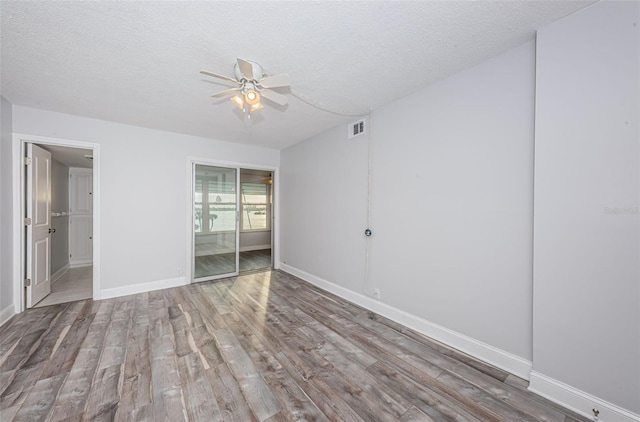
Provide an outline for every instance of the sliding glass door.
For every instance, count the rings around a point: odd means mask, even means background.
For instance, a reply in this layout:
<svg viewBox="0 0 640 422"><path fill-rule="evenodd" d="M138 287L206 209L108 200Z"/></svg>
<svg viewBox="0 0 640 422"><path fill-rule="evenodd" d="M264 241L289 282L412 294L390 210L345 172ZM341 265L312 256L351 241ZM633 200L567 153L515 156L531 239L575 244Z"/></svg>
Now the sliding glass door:
<svg viewBox="0 0 640 422"><path fill-rule="evenodd" d="M238 206L239 200L239 184L238 169L204 165L194 163L193 168L193 223L193 253L194 259L192 272L194 281L203 281L226 277L238 274L239 254Z"/></svg>

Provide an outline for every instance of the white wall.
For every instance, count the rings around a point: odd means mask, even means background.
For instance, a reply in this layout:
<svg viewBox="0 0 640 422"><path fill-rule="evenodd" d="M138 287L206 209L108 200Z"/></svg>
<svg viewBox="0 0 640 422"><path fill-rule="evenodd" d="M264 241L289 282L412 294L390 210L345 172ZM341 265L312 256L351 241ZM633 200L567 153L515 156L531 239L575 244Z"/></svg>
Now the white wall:
<svg viewBox="0 0 640 422"><path fill-rule="evenodd" d="M13 257L12 246L12 235L13 231L11 225L12 205L10 199L12 196L12 167L11 163L12 123L12 106L5 98L0 96L0 198L3 198L0 202L0 324L3 323L5 318L13 314L13 295L12 272L12 261Z"/></svg>
<svg viewBox="0 0 640 422"><path fill-rule="evenodd" d="M265 231L241 232L240 237L239 243L240 251L248 251L265 249L269 249L271 246L271 230L263 230Z"/></svg>
<svg viewBox="0 0 640 422"><path fill-rule="evenodd" d="M386 303L531 361L531 283L533 164L533 115L535 48L533 41L525 45L431 86L418 94L377 110L373 123L374 130L372 212L372 279Z"/></svg>
<svg viewBox="0 0 640 422"><path fill-rule="evenodd" d="M282 151L281 162L280 209L281 262L357 292L362 292L365 263L365 239L363 233L366 226L367 170L367 139L364 135L348 141L346 127L338 127Z"/></svg>
<svg viewBox="0 0 640 422"><path fill-rule="evenodd" d="M189 181L187 173L187 157L192 156L224 161L242 162L258 166L278 167L280 151L154 130L24 107L14 106L13 131L17 133L91 142L100 144L101 214L101 289L112 289L140 283L176 279L178 268L185 275L187 247L187 213L189 209Z"/></svg>
<svg viewBox="0 0 640 422"><path fill-rule="evenodd" d="M640 102L640 2L600 2L540 30L538 35L537 90L536 104L534 300L534 371L634 412L640 413L640 206L640 132L639 128ZM581 410L590 414L590 403L586 402Z"/></svg>
<svg viewBox="0 0 640 422"><path fill-rule="evenodd" d="M396 308L530 361L532 356L532 199L533 195L534 43L530 42L498 57L420 90L415 94L375 110L372 116L372 180L370 281L364 284L367 177L367 137L346 140L346 128L342 126L282 151L282 260L291 266L355 292L370 294L373 288L380 289L382 302Z"/></svg>

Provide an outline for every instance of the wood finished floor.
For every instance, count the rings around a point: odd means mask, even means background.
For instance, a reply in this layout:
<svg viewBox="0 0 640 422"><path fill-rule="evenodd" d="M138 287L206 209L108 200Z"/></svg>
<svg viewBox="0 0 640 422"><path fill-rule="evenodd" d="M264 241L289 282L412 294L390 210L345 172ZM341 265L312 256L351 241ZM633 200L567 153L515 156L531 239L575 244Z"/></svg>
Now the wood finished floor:
<svg viewBox="0 0 640 422"><path fill-rule="evenodd" d="M275 421L308 420L357 421L587 421L526 391L526 382L426 338L406 328L338 298L281 271L268 271L227 279L100 301L88 300L33 309L15 316L0 329L0 421L121 420L133 421Z"/></svg>
<svg viewBox="0 0 640 422"><path fill-rule="evenodd" d="M226 274L235 272L235 253L226 253L224 254L197 256L195 259L195 278L200 278L220 274ZM239 271L242 272L257 270L271 267L271 249L262 250L239 252Z"/></svg>

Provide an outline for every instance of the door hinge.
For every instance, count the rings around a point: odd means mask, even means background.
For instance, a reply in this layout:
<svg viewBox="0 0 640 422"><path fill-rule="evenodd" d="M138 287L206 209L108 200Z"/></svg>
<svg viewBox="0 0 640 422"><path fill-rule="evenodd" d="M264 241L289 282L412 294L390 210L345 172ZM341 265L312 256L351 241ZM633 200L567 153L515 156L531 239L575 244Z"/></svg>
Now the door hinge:
<svg viewBox="0 0 640 422"><path fill-rule="evenodd" d="M25 165L27 166L32 164L32 158L30 157L25 157L24 162Z"/></svg>
<svg viewBox="0 0 640 422"><path fill-rule="evenodd" d="M30 217L29 219L28 217L24 219L24 225L27 226L31 225L32 221Z"/></svg>
<svg viewBox="0 0 640 422"><path fill-rule="evenodd" d="M31 286L31 279L28 278L24 280L24 287L28 287Z"/></svg>

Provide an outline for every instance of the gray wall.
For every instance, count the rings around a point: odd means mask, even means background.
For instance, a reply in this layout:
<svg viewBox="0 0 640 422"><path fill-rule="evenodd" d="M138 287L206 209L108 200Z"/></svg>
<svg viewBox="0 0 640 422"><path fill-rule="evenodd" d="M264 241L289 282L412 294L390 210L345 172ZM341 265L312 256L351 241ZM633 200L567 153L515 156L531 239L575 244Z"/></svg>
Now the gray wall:
<svg viewBox="0 0 640 422"><path fill-rule="evenodd" d="M380 289L382 302L528 360L532 359L532 234L534 89L535 49L532 41L509 52L420 90L415 94L375 110L371 119L372 161L370 278L365 285L365 237L367 202L367 136L346 140L346 124L283 151L281 159L282 260L291 266L354 291L371 295L373 287Z"/></svg>
<svg viewBox="0 0 640 422"><path fill-rule="evenodd" d="M363 233L366 223L367 171L367 138L362 136L347 141L345 124L282 151L281 159L280 196L280 216L281 262L357 292L363 292L363 282L365 263L365 242Z"/></svg>
<svg viewBox="0 0 640 422"><path fill-rule="evenodd" d="M12 243L12 229L11 225L12 213L12 208L11 201L8 199L12 197L12 174L11 159L12 151L11 147L12 141L12 106L4 97L0 97L0 197L3 199L0 202L0 312L13 305L12 264L13 258Z"/></svg>
<svg viewBox="0 0 640 422"><path fill-rule="evenodd" d="M54 274L69 263L69 216L62 217L52 217L52 227L56 230L52 237L51 264L51 274ZM52 212L60 213L61 212L69 213L69 167L55 160L52 160L51 175L52 202L51 206Z"/></svg>
<svg viewBox="0 0 640 422"><path fill-rule="evenodd" d="M534 370L634 412L640 413L640 226L639 222L640 164L639 98L640 2L601 2L538 31L537 95L536 100L534 306Z"/></svg>

